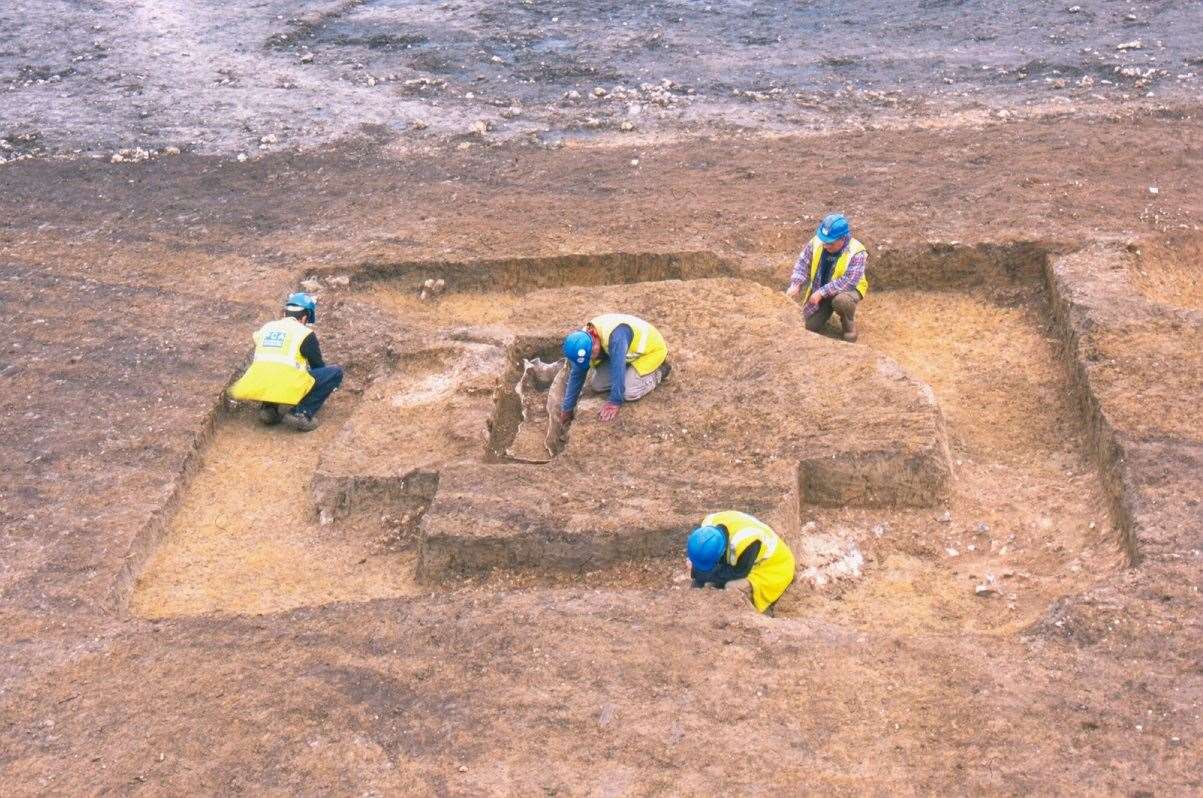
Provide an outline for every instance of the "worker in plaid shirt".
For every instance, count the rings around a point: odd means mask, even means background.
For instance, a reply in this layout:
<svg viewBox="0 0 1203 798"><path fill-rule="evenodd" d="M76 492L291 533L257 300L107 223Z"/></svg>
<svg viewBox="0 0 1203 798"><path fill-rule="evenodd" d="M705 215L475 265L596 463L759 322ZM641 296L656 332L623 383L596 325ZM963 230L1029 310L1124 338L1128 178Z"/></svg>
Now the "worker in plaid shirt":
<svg viewBox="0 0 1203 798"><path fill-rule="evenodd" d="M820 332L834 313L840 317L843 339L850 342L858 340L854 320L857 305L868 291L867 265L868 254L862 243L852 237L849 222L842 214L831 214L825 217L817 229L815 237L807 244L795 263L786 296L792 298L803 295L805 327L812 332Z"/></svg>

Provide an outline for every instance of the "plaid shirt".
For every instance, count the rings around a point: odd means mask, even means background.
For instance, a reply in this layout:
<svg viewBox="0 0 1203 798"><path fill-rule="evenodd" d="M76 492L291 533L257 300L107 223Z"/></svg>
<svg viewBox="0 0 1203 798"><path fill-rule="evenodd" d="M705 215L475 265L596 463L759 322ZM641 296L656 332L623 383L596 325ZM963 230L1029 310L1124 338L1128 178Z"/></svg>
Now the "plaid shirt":
<svg viewBox="0 0 1203 798"><path fill-rule="evenodd" d="M843 276L812 291L824 299L828 299L843 291L854 290L864 275L868 257L867 251L862 251L851 258L847 270ZM809 283L810 264L813 257L813 239L806 246L795 262L790 282L791 286L798 285L805 285ZM805 318L811 316L818 310L820 303L805 303L803 310ZM813 292L809 289L803 297L804 300Z"/></svg>

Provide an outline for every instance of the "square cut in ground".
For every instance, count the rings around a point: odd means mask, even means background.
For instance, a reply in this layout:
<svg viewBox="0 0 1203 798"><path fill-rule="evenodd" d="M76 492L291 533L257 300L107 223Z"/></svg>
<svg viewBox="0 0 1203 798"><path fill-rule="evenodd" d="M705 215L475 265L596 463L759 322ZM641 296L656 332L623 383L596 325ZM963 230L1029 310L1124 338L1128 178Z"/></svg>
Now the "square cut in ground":
<svg viewBox="0 0 1203 798"><path fill-rule="evenodd" d="M320 451L329 444L350 412L350 404L337 398L323 411L321 428L303 435L280 426L265 427L257 423L252 412L221 416L162 540L139 575L130 600L130 612L147 618L211 613L260 614L338 601L360 601L413 594L413 553L379 546L379 528L372 524L347 523L336 529L320 524L310 497L310 482Z"/></svg>
<svg viewBox="0 0 1203 798"><path fill-rule="evenodd" d="M808 333L799 324L797 309L776 292L749 281L722 278L540 291L529 294L505 326L532 339L556 338L602 312L628 312L654 323L667 339L673 371L667 382L638 402L626 403L617 422L605 425L595 417L601 397L583 399L565 451L545 465L451 463L441 470L438 490L421 523L421 575L427 576L529 566L576 569L677 552L688 527L714 508L737 507L757 514L796 519L798 497L820 502L833 499L828 484L853 474L866 487L858 499L876 505L936 504L948 492L949 466L939 410L929 389L879 354Z"/></svg>

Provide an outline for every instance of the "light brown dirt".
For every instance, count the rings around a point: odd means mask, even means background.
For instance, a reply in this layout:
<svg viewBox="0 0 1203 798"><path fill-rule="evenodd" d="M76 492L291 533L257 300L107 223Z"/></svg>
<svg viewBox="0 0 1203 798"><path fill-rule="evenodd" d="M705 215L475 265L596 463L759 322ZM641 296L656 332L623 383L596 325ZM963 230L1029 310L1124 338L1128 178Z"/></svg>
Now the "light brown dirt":
<svg viewBox="0 0 1203 798"><path fill-rule="evenodd" d="M240 168L192 155L135 167L52 161L5 166L3 298L12 335L0 357L5 390L0 478L0 780L9 794L220 793L653 794L841 792L1187 794L1199 792L1200 708L1199 430L1189 378L1197 366L1189 302L1134 302L1135 321L1099 312L1116 297L1094 291L1114 264L1091 253L1045 288L1040 255L1071 251L1098 234L1157 235L1199 222L1199 125L1192 110L1170 117L1140 109L1104 118L1063 117L764 139L748 136L553 151L482 146L415 160L363 148L273 156ZM798 603L779 619L759 619L715 592L691 591L672 581L681 564L669 558L577 575L501 572L417 596L328 604L247 617L215 612L152 621L125 614L112 595L132 546L185 479L197 434L246 350L246 334L311 270L408 259L462 260L572 252L717 250L775 289L818 218L830 206L848 209L876 255L899 241L895 256L878 258L880 283L909 291L927 281L969 292L953 302L972 323L945 333L937 308L892 309L887 291L872 294L863 311L864 348L907 342L894 356L934 385L959 465L948 508L803 508L815 534L859 542L867 559L862 579L795 594ZM1065 395L1090 383L1123 457L1102 464L1124 493L1141 562L1116 570L1096 479L1080 469L1082 440L1037 418L1024 427L1023 408L1046 402L1060 420ZM398 363L429 345L401 311L388 318L324 288L323 307L354 307L358 316L322 339L332 360L348 355L348 386L366 386L385 359L359 343L386 338ZM1069 325L1082 345L1070 355L1085 377L1057 378L1057 347L1026 333L1045 310L998 290L997 282L1074 301ZM980 599L969 592L989 568L1014 567L1001 598ZM1146 422L1151 389L1174 424ZM988 521L996 548L982 556L977 522ZM824 170L832 152L855 152L844 169ZM349 409L350 389L331 400L330 418ZM939 331L949 348L926 344L920 330ZM1035 218L1052 241L1027 242ZM715 763L714 749L745 754Z"/></svg>
<svg viewBox="0 0 1203 798"><path fill-rule="evenodd" d="M1057 595L1084 589L1125 563L1119 537L1107 514L1104 490L1087 450L1084 425L1075 406L1068 373L1039 304L1010 297L1003 301L984 293L894 291L871 293L858 312L862 345L882 350L932 386L943 410L956 469L946 522L940 513L878 516L889 530L880 540L865 533L869 520L861 521L861 542L876 560L866 579L840 596L841 604L868 629L888 619L890 626L920 630L953 629L1011 632L1033 621ZM1001 596L982 599L973 592L992 576Z"/></svg>
<svg viewBox="0 0 1203 798"><path fill-rule="evenodd" d="M1153 240L1144 242L1134 269L1133 281L1137 290L1148 299L1171 306L1203 311L1203 237L1197 236L1177 236L1164 240Z"/></svg>
<svg viewBox="0 0 1203 798"><path fill-rule="evenodd" d="M166 535L138 581L130 603L130 612L149 618L210 613L261 614L339 601L358 601L415 594L413 553L388 551L379 544L380 531L363 524L321 525L309 489L319 455L338 433L351 408L337 396L315 432L300 434L281 426L263 428L248 411L221 421L206 449L201 468L194 477Z"/></svg>

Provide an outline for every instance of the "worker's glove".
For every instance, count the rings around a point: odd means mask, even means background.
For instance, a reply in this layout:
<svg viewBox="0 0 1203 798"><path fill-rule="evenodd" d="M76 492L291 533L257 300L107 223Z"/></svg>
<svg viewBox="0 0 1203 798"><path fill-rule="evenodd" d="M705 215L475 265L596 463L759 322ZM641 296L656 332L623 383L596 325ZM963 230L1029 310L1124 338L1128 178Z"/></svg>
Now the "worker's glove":
<svg viewBox="0 0 1203 798"><path fill-rule="evenodd" d="M569 411L561 410L558 411L560 424L565 425L569 424L574 419L574 411Z"/></svg>

